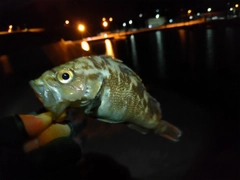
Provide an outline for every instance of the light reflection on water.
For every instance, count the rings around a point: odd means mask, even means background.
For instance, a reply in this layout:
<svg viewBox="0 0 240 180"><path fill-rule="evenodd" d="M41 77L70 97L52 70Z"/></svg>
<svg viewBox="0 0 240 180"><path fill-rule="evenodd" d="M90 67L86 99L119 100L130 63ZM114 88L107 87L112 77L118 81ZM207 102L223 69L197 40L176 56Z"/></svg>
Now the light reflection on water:
<svg viewBox="0 0 240 180"><path fill-rule="evenodd" d="M164 46L162 38L162 32L160 31L156 31L156 35L157 47L157 60L158 60L157 62L158 68L160 71L160 76L163 77L166 75L166 65L165 60L166 62L165 58L164 49L163 45Z"/></svg>
<svg viewBox="0 0 240 180"><path fill-rule="evenodd" d="M133 63L134 70L135 69L138 73L140 70L140 69L138 61L138 55L136 46L135 37L136 36L132 35L130 36L131 48L131 55Z"/></svg>
<svg viewBox="0 0 240 180"><path fill-rule="evenodd" d="M207 79L207 76L211 75L210 70L214 74L216 70L222 69L226 65L232 66L237 63L237 59L239 58L237 47L240 47L240 39L236 32L239 30L233 28L219 29L211 29L197 28L195 29L180 29L165 31L158 31L144 34L130 35L126 41L125 39L125 48L116 46L118 54L124 54L128 53L128 59L130 59L133 69L144 73L147 69L151 69L151 71L148 70L148 74L157 75L160 77L165 77L174 76L174 77L183 76L180 78L188 78L192 80L196 80L196 78L203 78L203 74ZM121 60L125 61L127 60L123 59Z"/></svg>
<svg viewBox="0 0 240 180"><path fill-rule="evenodd" d="M216 51L215 53L214 42L214 37L213 30L211 29L207 29L206 32L206 66L208 69L212 69L214 65L215 55Z"/></svg>
<svg viewBox="0 0 240 180"><path fill-rule="evenodd" d="M106 54L110 56L115 57L114 50L113 49L112 42L108 39L105 40Z"/></svg>

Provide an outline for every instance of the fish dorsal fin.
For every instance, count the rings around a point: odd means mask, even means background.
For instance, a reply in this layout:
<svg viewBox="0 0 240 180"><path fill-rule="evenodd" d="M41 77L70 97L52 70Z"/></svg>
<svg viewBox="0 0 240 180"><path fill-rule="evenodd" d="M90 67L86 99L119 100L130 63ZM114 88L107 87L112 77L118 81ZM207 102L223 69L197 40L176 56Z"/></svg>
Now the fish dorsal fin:
<svg viewBox="0 0 240 180"><path fill-rule="evenodd" d="M110 59L120 63L122 63L122 60L117 59L112 56L108 55L102 55L99 57L106 59Z"/></svg>

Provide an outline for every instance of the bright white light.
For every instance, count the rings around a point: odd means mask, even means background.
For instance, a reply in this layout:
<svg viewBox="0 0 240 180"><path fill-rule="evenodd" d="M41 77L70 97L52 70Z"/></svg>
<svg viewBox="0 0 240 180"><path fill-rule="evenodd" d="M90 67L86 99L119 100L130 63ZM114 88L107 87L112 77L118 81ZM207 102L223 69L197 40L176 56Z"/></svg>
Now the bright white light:
<svg viewBox="0 0 240 180"><path fill-rule="evenodd" d="M11 25L9 25L9 27L8 32L12 32L12 30L13 26Z"/></svg>
<svg viewBox="0 0 240 180"><path fill-rule="evenodd" d="M198 12L197 15L198 16L202 15Z"/></svg>
<svg viewBox="0 0 240 180"><path fill-rule="evenodd" d="M158 19L160 17L159 13L158 15L157 13L155 17Z"/></svg>
<svg viewBox="0 0 240 180"><path fill-rule="evenodd" d="M85 26L83 24L79 24L78 26L78 30L82 32L85 30Z"/></svg>
<svg viewBox="0 0 240 180"><path fill-rule="evenodd" d="M65 20L65 24L68 25L70 23L69 20Z"/></svg>
<svg viewBox="0 0 240 180"><path fill-rule="evenodd" d="M126 23L124 21L123 26L124 27L126 27Z"/></svg>
<svg viewBox="0 0 240 180"><path fill-rule="evenodd" d="M193 16L189 16L189 19L193 19Z"/></svg>
<svg viewBox="0 0 240 180"><path fill-rule="evenodd" d="M152 27L151 23L149 26L148 24L148 28L152 28Z"/></svg>
<svg viewBox="0 0 240 180"><path fill-rule="evenodd" d="M229 10L232 11L233 11L233 10L232 6Z"/></svg>
<svg viewBox="0 0 240 180"><path fill-rule="evenodd" d="M129 20L129 24L132 24L134 22L131 20Z"/></svg>
<svg viewBox="0 0 240 180"><path fill-rule="evenodd" d="M139 15L140 18L144 16L143 15L141 12Z"/></svg>
<svg viewBox="0 0 240 180"><path fill-rule="evenodd" d="M89 42L83 41L82 40L81 45L82 49L86 51L89 51L90 49L90 47L88 43Z"/></svg>
<svg viewBox="0 0 240 180"><path fill-rule="evenodd" d="M207 12L211 12L213 10L209 7L207 10Z"/></svg>
<svg viewBox="0 0 240 180"><path fill-rule="evenodd" d="M169 23L173 23L173 19L169 19Z"/></svg>
<svg viewBox="0 0 240 180"><path fill-rule="evenodd" d="M106 21L104 21L103 24L104 27L107 27L108 26L108 22Z"/></svg>

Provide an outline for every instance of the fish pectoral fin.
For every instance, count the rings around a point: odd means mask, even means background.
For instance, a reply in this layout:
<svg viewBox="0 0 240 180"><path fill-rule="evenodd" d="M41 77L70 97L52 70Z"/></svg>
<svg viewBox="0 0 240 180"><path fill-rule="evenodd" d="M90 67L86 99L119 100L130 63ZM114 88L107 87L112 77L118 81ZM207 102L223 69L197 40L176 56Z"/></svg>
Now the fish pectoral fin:
<svg viewBox="0 0 240 180"><path fill-rule="evenodd" d="M155 133L168 139L174 141L179 141L179 139L182 133L181 132L177 127L166 121L162 120L161 119L160 123L155 130Z"/></svg>
<svg viewBox="0 0 240 180"><path fill-rule="evenodd" d="M149 130L142 127L138 126L134 124L128 124L127 126L132 129L137 131L143 134L147 134L149 131Z"/></svg>
<svg viewBox="0 0 240 180"><path fill-rule="evenodd" d="M87 89L88 89L85 94L85 97L88 99L94 99L95 97L100 95L101 94L101 90L104 84L104 79L102 74L95 74L93 75L92 75L91 79L87 80Z"/></svg>
<svg viewBox="0 0 240 180"><path fill-rule="evenodd" d="M90 102L85 110L86 115L87 114L90 114L94 112L94 110L100 106L101 105L101 101L99 97L94 98L91 102Z"/></svg>
<svg viewBox="0 0 240 180"><path fill-rule="evenodd" d="M122 123L124 121L115 121L101 118L97 118L97 120L108 123Z"/></svg>

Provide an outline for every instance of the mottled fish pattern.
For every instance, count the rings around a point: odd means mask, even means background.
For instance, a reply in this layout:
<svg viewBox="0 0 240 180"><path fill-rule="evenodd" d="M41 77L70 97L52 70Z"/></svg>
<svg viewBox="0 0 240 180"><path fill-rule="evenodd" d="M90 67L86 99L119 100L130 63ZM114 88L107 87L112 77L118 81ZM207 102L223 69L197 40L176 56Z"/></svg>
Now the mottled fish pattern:
<svg viewBox="0 0 240 180"><path fill-rule="evenodd" d="M160 105L147 91L140 78L137 74L119 60L111 57L103 55L104 56L97 56L81 57L63 64L45 72L37 79L30 81L30 84L45 107L47 109L52 113L53 120L60 121L62 115L65 114L68 108L73 108L78 109L79 113L83 113L102 121L109 123L128 123L130 127L143 133L149 130L153 130L155 133L175 141L177 141L181 135L181 132L178 128L163 120Z"/></svg>

